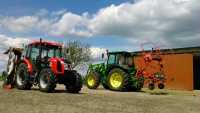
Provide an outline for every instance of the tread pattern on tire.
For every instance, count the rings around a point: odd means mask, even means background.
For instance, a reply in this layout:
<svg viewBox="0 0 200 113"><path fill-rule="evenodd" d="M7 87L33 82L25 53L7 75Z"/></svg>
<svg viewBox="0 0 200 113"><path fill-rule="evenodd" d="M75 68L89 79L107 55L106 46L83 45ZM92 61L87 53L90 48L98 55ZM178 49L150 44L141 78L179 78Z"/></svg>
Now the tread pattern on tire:
<svg viewBox="0 0 200 113"><path fill-rule="evenodd" d="M49 93L54 91L56 86L54 75L51 69L50 68L46 68L44 69L40 72L39 79L39 89L43 92L49 92ZM50 79L47 84L47 87L46 88L42 88L40 84L40 81L41 77L46 76L44 75L48 75L50 78Z"/></svg>
<svg viewBox="0 0 200 113"><path fill-rule="evenodd" d="M20 85L17 83L17 79L15 79L16 81L16 85L18 89L23 90L30 90L32 86L32 85L27 78L29 78L29 74L27 70L28 70L27 65L23 63L21 63L18 68L17 70L16 77L19 76L20 72L20 71L24 71L24 75L25 79L22 85Z"/></svg>
<svg viewBox="0 0 200 113"><path fill-rule="evenodd" d="M66 82L65 85L67 92L72 93L79 93L79 92L82 88L83 83L81 75L76 72L77 71L72 71L71 75L67 75L70 76Z"/></svg>
<svg viewBox="0 0 200 113"><path fill-rule="evenodd" d="M98 72L94 71L90 71L86 77L86 84L89 89L97 89L99 87L100 83L100 74ZM91 76L93 76L95 79L95 84L92 86L89 85L87 81L88 81L88 77Z"/></svg>
<svg viewBox="0 0 200 113"><path fill-rule="evenodd" d="M115 68L111 70L108 75L107 80L108 84L107 82L109 89L116 91L127 91L129 86L129 76L126 72L119 68ZM123 78L123 81L120 87L117 89L113 87L112 86L110 83L110 77L112 74L113 73L114 73L117 72L121 74Z"/></svg>

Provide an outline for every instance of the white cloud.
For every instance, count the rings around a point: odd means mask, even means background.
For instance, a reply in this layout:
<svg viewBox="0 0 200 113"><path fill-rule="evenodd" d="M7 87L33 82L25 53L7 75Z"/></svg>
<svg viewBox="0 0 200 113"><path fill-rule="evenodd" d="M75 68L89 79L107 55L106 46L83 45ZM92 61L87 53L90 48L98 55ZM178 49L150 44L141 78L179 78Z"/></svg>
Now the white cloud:
<svg viewBox="0 0 200 113"><path fill-rule="evenodd" d="M101 35L126 37L132 39L130 40L135 40L140 39L140 41L146 41L143 39L147 39L152 41L157 40L164 40L166 44L171 44L167 46L177 46L177 41L184 42L185 39L197 36L196 38L200 39L199 35L200 33L200 26L199 21L200 15L199 10L200 12L200 5L197 0L140 0L136 4L128 3L123 3L119 5L112 5L108 7L101 9L94 17L91 21L89 27L92 32L93 30L93 35ZM191 39L188 43L195 42Z"/></svg>
<svg viewBox="0 0 200 113"><path fill-rule="evenodd" d="M8 58L8 56L3 54L1 54L0 57L0 61L2 62L6 62Z"/></svg>
<svg viewBox="0 0 200 113"><path fill-rule="evenodd" d="M150 36L148 37L162 36L165 31L172 29L176 29L176 26L177 22L182 20L185 21L184 19L189 17L191 19L190 14L199 15L191 11L191 9L187 6L192 6L192 8L194 8L192 2L194 2L194 0L183 4L182 2L175 0L144 0L135 4L125 3L118 6L113 5L104 9L100 10L93 20L92 27L91 28L99 34L114 35L120 35L126 37L145 37Z"/></svg>
<svg viewBox="0 0 200 113"><path fill-rule="evenodd" d="M34 16L25 16L21 17L17 17L19 18L12 17L8 17L4 18L1 22L2 26L9 30L13 32L26 32L33 29L33 28L38 22L38 18Z"/></svg>
<svg viewBox="0 0 200 113"><path fill-rule="evenodd" d="M119 5L111 5L107 7L100 9L96 14L90 14L86 12L80 15L70 12L64 9L63 10L50 12L42 8L37 14L31 16L13 17L1 17L0 23L1 29L6 29L12 32L18 33L23 32L28 32L32 33L32 31L45 35L67 37L81 37L110 36L124 37L128 41L133 42L137 41L141 43L148 40L151 41L155 41L163 43L169 47L171 46L176 47L189 46L198 45L200 42L196 40L200 38L200 25L199 21L200 15L200 5L198 0L135 0L138 2L130 2L122 3Z"/></svg>
<svg viewBox="0 0 200 113"><path fill-rule="evenodd" d="M0 34L0 49L3 50L1 49L6 49L10 47L21 47L24 45L22 44L26 44L31 40L29 38L25 38L15 37L11 37L4 35Z"/></svg>
<svg viewBox="0 0 200 113"><path fill-rule="evenodd" d="M52 28L50 32L52 35L61 36L65 36L69 35L74 36L86 37L92 35L88 32L87 27L88 19L86 17L74 14L72 13L68 12L64 14L59 21L54 23L52 26Z"/></svg>

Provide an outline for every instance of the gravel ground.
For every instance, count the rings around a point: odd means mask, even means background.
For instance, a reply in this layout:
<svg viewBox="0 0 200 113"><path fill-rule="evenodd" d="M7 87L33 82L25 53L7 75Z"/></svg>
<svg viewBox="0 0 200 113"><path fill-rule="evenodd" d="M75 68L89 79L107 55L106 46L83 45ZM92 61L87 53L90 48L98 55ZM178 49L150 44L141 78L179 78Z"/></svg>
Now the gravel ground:
<svg viewBox="0 0 200 113"><path fill-rule="evenodd" d="M187 92L189 91L175 91L163 90L149 91L144 89L142 92L116 92L105 90L102 87L97 90L90 90L85 87L84 86L80 94L70 94L65 92L63 86L59 86L54 93L45 93L41 92L36 88L29 91L23 91L15 89L7 90L0 88L0 113L199 113L200 109L200 91Z"/></svg>

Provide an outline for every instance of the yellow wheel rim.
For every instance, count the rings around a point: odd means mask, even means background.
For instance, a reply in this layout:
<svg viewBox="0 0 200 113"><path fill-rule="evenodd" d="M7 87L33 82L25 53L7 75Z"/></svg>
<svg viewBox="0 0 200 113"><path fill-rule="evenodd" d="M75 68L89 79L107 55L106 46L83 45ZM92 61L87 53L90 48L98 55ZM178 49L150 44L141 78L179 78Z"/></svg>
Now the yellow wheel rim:
<svg viewBox="0 0 200 113"><path fill-rule="evenodd" d="M94 86L95 84L95 78L91 75L89 75L87 81L88 85L90 86Z"/></svg>
<svg viewBox="0 0 200 113"><path fill-rule="evenodd" d="M118 73L113 73L110 77L110 85L114 88L119 88L121 85L123 80L122 76Z"/></svg>

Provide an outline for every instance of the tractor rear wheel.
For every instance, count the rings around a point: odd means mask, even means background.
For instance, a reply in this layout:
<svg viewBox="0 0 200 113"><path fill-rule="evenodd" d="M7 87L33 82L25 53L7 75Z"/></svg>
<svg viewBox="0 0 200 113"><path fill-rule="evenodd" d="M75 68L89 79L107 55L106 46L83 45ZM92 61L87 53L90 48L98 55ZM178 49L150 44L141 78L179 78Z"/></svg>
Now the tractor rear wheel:
<svg viewBox="0 0 200 113"><path fill-rule="evenodd" d="M15 78L16 82L16 87L21 90L30 90L32 86L32 85L29 81L29 75L27 65L23 63L21 63L18 68L17 71L16 76L16 80Z"/></svg>
<svg viewBox="0 0 200 113"><path fill-rule="evenodd" d="M46 68L42 70L39 75L39 89L44 92L50 92L54 91L55 87L56 87L55 78L55 77L51 69L50 68Z"/></svg>
<svg viewBox="0 0 200 113"><path fill-rule="evenodd" d="M121 69L117 68L113 69L109 72L107 79L108 85L109 89L117 91L126 91L129 85L129 78L127 73Z"/></svg>
<svg viewBox="0 0 200 113"><path fill-rule="evenodd" d="M91 71L87 74L86 79L86 84L89 89L97 89L100 83L100 77L99 73L94 71Z"/></svg>
<svg viewBox="0 0 200 113"><path fill-rule="evenodd" d="M79 92L82 88L82 86L83 84L81 75L76 72L77 71L73 71L72 70L71 75L66 75L68 76L67 79L66 83L65 84L66 90L70 93L79 93Z"/></svg>

